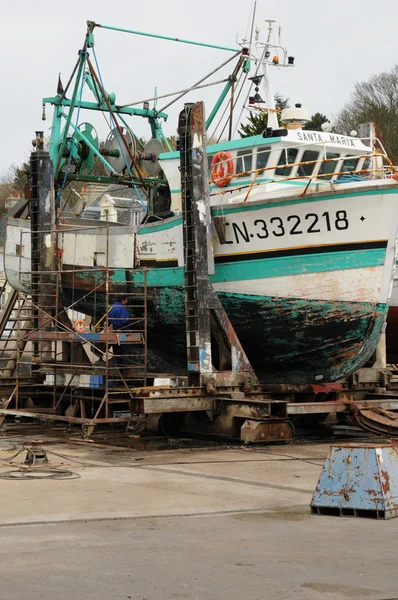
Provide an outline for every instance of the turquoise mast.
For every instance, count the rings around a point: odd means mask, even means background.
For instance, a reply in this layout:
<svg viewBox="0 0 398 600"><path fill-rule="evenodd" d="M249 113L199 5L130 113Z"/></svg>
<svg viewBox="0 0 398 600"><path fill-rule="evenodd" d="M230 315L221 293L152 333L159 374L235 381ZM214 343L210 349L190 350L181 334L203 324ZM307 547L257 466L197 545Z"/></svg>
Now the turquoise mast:
<svg viewBox="0 0 398 600"><path fill-rule="evenodd" d="M94 29L99 28L166 40L208 48L232 52L233 56L221 66L238 56L238 62L233 72L228 78L221 94L207 120L206 127L210 126L231 89L233 90L239 71L247 72L249 65L248 52L240 49L176 38L99 24L88 20L85 39L76 64L65 90L59 84L57 96L43 98L43 106L50 104L54 105L49 151L54 167L54 178L58 190L71 180L108 183L119 183L142 186L147 189L154 183L154 178L145 176L141 171L139 163L142 155L133 156L123 135L122 128L126 129L138 145L140 142L125 120L130 116L140 116L148 120L153 138L157 138L165 148L171 149L162 127L162 121L166 121L168 117L167 113L149 107L149 102L145 102L143 108L131 105L117 105L115 94L106 92L103 86L95 53ZM119 148L107 153L101 149L95 136L90 135L92 128L88 131L79 129L79 116L81 110L90 110L106 113L118 130ZM116 173L113 167L111 158L120 155L126 158L127 173ZM108 176L92 175L95 160L100 162L107 170ZM93 95L93 101L83 100L83 90L86 86ZM72 92L69 99L65 96L72 85ZM94 65L90 60L90 53L94 58Z"/></svg>

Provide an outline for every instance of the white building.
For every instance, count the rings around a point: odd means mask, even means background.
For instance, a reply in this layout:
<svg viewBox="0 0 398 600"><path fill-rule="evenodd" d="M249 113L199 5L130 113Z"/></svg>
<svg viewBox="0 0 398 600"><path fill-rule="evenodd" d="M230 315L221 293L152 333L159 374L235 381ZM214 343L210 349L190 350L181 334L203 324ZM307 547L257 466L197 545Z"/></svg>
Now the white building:
<svg viewBox="0 0 398 600"><path fill-rule="evenodd" d="M99 206L101 210L100 215L100 220L105 221L114 222L127 225L139 225L141 222L145 214L145 209L139 200L132 198L123 198L114 196L106 192L99 201Z"/></svg>

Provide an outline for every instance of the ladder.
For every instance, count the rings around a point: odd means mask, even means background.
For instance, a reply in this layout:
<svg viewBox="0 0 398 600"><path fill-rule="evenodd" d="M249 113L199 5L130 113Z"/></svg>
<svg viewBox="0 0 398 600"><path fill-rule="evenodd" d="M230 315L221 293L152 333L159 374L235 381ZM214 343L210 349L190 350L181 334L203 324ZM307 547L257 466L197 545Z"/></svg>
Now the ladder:
<svg viewBox="0 0 398 600"><path fill-rule="evenodd" d="M25 336L27 331L31 328L31 312L30 307L28 307L26 295L19 294L17 290L11 289L7 282L3 286L0 292L0 298L7 296L2 308L0 315L0 370L2 377L6 378L15 377L18 360L18 354L23 351L26 344Z"/></svg>

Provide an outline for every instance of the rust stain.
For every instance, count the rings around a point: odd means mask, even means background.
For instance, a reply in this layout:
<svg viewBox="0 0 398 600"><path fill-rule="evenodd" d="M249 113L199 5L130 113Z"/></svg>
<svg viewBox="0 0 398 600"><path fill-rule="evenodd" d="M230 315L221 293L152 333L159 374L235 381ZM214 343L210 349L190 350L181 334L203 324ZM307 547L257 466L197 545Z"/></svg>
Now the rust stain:
<svg viewBox="0 0 398 600"><path fill-rule="evenodd" d="M315 394L335 391L338 392L342 390L342 384L340 383L335 383L333 384L313 384L313 391Z"/></svg>
<svg viewBox="0 0 398 600"><path fill-rule="evenodd" d="M384 494L388 494L390 491L390 479L389 475L387 471L381 470L381 474L380 483Z"/></svg>
<svg viewBox="0 0 398 600"><path fill-rule="evenodd" d="M349 487L351 488L345 488L341 489L338 493L343 496L347 501L349 498L348 494L352 494L356 491L354 486Z"/></svg>
<svg viewBox="0 0 398 600"><path fill-rule="evenodd" d="M364 492L371 496L374 496L375 497L379 495L377 494L376 490L369 488L371 489L367 489L363 490L366 491Z"/></svg>

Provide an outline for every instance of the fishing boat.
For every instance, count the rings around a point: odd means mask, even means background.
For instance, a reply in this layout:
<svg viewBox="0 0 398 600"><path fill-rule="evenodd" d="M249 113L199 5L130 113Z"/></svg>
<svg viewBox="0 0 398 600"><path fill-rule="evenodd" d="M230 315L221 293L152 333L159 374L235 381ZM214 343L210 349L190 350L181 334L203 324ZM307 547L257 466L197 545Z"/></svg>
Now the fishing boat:
<svg viewBox="0 0 398 600"><path fill-rule="evenodd" d="M261 382L310 383L332 382L348 376L370 359L385 328L396 258L395 250L398 227L398 185L389 175L394 169L380 144L376 152L372 140L336 134L326 124L325 131L305 131L306 111L299 105L284 110L279 124L271 83L271 68L292 67L295 61L279 43L272 43L272 22L268 22L268 38L262 43L257 35L236 52L237 64L209 118L207 127L231 90L229 140L207 145L209 189L212 220L211 243L215 268L209 277ZM138 188L148 204L148 213L141 225L129 226L61 215L57 217L59 259L64 303L96 319L106 313L105 286L115 293L125 291L134 297L134 292L146 285L148 297L148 346L169 365L169 372L181 372L186 366L184 299L184 261L182 235L180 152L170 150L161 126L162 112L150 108L147 100L140 109L120 105L104 90L101 79L85 54L93 45L94 22L90 24L76 70L76 83L71 98L60 92L56 97L43 99L55 107L49 151L54 164L54 177L63 192L65 181L90 181L90 169L95 157L108 168L108 182L117 181ZM247 74L254 63L254 94L247 97L251 111L261 107L260 84L267 98L268 124L262 135L232 139L232 120L239 73ZM30 219L9 218L5 249L5 272L11 285L30 293L31 258L29 253ZM126 123L113 129L101 149L91 127L73 122L72 115L77 108L108 111L114 120L127 114L147 117L154 138L140 150L136 136ZM91 104L78 97L83 78L96 97Z"/></svg>

